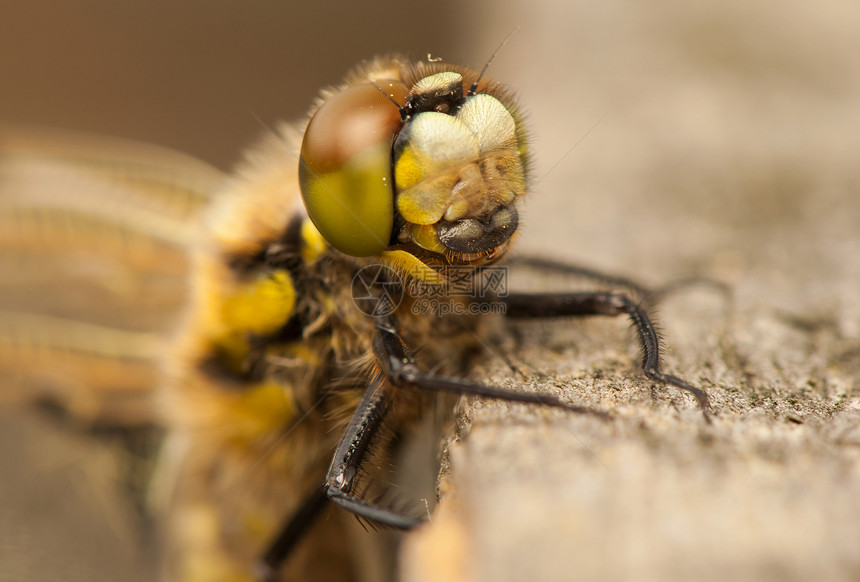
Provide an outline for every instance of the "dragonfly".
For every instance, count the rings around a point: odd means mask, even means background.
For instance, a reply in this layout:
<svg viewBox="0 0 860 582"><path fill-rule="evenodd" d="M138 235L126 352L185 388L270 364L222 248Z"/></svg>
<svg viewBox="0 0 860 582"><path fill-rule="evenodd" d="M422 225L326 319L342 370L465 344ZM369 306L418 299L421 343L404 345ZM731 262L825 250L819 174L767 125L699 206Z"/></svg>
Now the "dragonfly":
<svg viewBox="0 0 860 582"><path fill-rule="evenodd" d="M308 120L271 127L231 176L173 151L115 140L59 137L4 130L0 144L0 240L7 277L0 299L0 365L10 373L4 391L14 398L46 401L91 424L158 425L165 433L150 491L164 545L164 580L349 580L357 566L344 549L349 543L337 521L320 519L334 507L352 513L365 523L402 530L414 529L428 517L393 500L385 472L405 436L448 395L492 398L607 418L609 413L541 393L507 390L469 379L469 366L496 320L594 316L629 317L642 350L641 372L649 379L690 393L708 419L707 393L660 368L660 342L646 308L625 291L518 293L506 288L506 262L518 233L520 208L530 189L531 159L523 116L510 90L479 72L435 59L417 62L398 54L363 61L335 88L323 90ZM619 282L592 272L543 258L519 259L530 268Z"/></svg>

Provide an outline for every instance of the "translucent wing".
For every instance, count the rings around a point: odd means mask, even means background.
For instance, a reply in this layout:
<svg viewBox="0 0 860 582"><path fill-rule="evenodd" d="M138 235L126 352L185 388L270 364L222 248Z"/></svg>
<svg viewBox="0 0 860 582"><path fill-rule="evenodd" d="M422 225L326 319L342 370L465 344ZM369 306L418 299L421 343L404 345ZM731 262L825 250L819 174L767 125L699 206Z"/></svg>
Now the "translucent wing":
<svg viewBox="0 0 860 582"><path fill-rule="evenodd" d="M156 363L163 340L180 313L186 294L187 257L200 213L222 181L224 175L200 161L165 149L116 139L0 127L0 377L0 400L43 400L58 405L86 422L130 425L149 422L152 417Z"/></svg>

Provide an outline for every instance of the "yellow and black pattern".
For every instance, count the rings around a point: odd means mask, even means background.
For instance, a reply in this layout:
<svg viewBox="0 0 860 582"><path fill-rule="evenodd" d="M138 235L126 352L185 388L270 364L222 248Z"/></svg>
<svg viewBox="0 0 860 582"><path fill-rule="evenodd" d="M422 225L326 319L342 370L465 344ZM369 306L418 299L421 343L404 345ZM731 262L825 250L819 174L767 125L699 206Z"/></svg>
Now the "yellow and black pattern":
<svg viewBox="0 0 860 582"><path fill-rule="evenodd" d="M151 492L164 544L165 581L352 580L356 569L340 521L317 519L328 499L365 519L406 530L421 521L381 502L376 471L386 471L395 442L429 410L438 392L474 394L590 412L546 396L507 392L458 378L493 319L484 316L492 298L477 280L507 254L519 228L518 207L528 190L529 152L521 114L507 90L463 67L389 56L361 64L338 87L323 91L306 125L284 125L270 132L229 179L194 162L153 149L111 147L51 154L43 147L24 160L49 167L20 170L21 143L7 142L0 165L0 193L3 258L13 274L0 297L0 362L21 386L92 422L156 423L167 432ZM622 295L603 293L507 297L498 303L512 317L627 314L639 330L645 375L692 392L706 409L704 393L659 371L657 338L644 310ZM48 278L60 292L48 297L32 292ZM55 165L65 172L48 184L33 181L53 174ZM383 310L368 310L362 301L383 299ZM38 256L42 269L32 272L30 254ZM72 176L84 181L71 193Z"/></svg>
<svg viewBox="0 0 860 582"><path fill-rule="evenodd" d="M357 310L350 293L353 276L363 266L382 262L403 276L431 285L444 282L446 267L489 264L502 256L513 229L495 245L472 252L444 247L432 225L486 216L524 193L526 162L523 131L510 98L494 85L482 81L478 90L497 91L502 101L486 95L464 108L466 90L478 77L466 70L393 57L374 61L351 74L343 88L325 94L302 140L299 131L285 124L250 152L235 177L225 182L203 219L204 229L191 244L190 307L162 362L165 378L159 393L160 415L169 432L155 489L166 516L167 577L180 580L251 579L254 564L283 523L323 476L342 425L368 383L381 373L373 356L374 320ZM425 346L420 359L441 370L458 371L478 323L459 317L449 321L413 315L408 296L399 310L403 336L411 345ZM324 522L331 531L300 547L285 571L304 579L344 578L353 568L345 557L325 561L327 568L301 566L317 552L334 552L341 534ZM420 413L422 398L403 396L385 423L392 436ZM367 107L372 114L349 130L350 118ZM495 134L479 128L495 116L503 120ZM364 142L367 124L381 118L381 129ZM345 134L354 142L336 147L327 142ZM446 98L435 94L459 91L459 105ZM453 120L439 130L432 125L442 117ZM393 194L395 185L404 192L402 204ZM312 215L310 221L301 205L301 194ZM385 437L378 438L375 447L383 450ZM406 116L396 104L413 108ZM501 189L505 173L512 176ZM469 143L452 150L464 138Z"/></svg>

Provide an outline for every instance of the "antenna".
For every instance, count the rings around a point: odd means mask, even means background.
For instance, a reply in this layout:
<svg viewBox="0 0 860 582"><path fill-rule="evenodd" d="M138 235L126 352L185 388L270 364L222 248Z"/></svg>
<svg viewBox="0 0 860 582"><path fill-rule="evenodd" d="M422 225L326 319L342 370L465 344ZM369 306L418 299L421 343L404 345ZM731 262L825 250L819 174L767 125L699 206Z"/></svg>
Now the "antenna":
<svg viewBox="0 0 860 582"><path fill-rule="evenodd" d="M376 88L396 107L397 107L401 117L401 120L405 121L409 117L409 113L408 109L404 106L400 105L393 97L382 88L372 79L368 78L368 82L372 84Z"/></svg>
<svg viewBox="0 0 860 582"><path fill-rule="evenodd" d="M513 36L520 30L521 26L517 26L500 44L491 56L476 79L471 85L466 96L473 96L476 94L478 85L481 80L488 69L502 49Z"/></svg>

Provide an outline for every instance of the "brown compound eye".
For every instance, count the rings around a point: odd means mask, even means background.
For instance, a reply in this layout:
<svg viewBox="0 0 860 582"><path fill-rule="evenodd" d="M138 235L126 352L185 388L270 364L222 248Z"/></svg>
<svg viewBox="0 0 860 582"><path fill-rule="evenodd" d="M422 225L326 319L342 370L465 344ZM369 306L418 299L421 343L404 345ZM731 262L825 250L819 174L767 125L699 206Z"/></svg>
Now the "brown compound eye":
<svg viewBox="0 0 860 582"><path fill-rule="evenodd" d="M299 178L302 197L310 219L331 246L348 255L359 257L377 254L388 246L394 221L394 197L391 170L391 151L394 138L402 125L400 112L395 103L404 103L409 89L401 81L377 81L349 87L329 98L312 117L304 134L299 165Z"/></svg>

